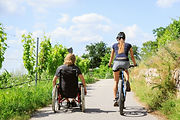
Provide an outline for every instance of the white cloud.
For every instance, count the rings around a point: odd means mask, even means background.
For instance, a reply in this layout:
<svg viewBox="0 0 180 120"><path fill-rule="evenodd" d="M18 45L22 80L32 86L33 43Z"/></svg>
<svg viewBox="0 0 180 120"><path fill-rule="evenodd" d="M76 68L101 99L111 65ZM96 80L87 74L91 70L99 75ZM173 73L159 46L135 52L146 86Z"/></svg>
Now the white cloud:
<svg viewBox="0 0 180 120"><path fill-rule="evenodd" d="M18 43L17 40L10 39L10 41L8 38L7 42L8 46L12 44L17 44Z"/></svg>
<svg viewBox="0 0 180 120"><path fill-rule="evenodd" d="M90 35L88 36L84 36L80 37L82 36L73 37L72 39L73 41L84 42L92 42L90 43L95 42L99 42L103 40L103 37L99 35Z"/></svg>
<svg viewBox="0 0 180 120"><path fill-rule="evenodd" d="M139 26L135 24L134 25L125 27L123 30L125 32L126 36L126 38L127 42L128 42L139 47L143 47L142 46L143 43L151 40L152 41L156 39L154 38L153 34L148 33L144 32L141 28L137 27Z"/></svg>
<svg viewBox="0 0 180 120"><path fill-rule="evenodd" d="M75 0L27 0L27 4L32 7L33 7L33 10L34 8L36 12L42 13L46 13L48 8L60 7L61 5L61 8L64 4L69 3L70 3Z"/></svg>
<svg viewBox="0 0 180 120"><path fill-rule="evenodd" d="M67 37L71 35L68 33L71 33L71 31L68 31L68 29L60 27L58 27L49 34L55 38L57 38L61 36L66 36Z"/></svg>
<svg viewBox="0 0 180 120"><path fill-rule="evenodd" d="M180 2L180 0L157 0L156 4L160 7L164 8L171 7L172 7L172 5L178 2Z"/></svg>
<svg viewBox="0 0 180 120"><path fill-rule="evenodd" d="M16 43L19 44L21 44L22 39L22 35L25 34L29 33L27 32L28 31L24 29L22 30L21 30L18 28L15 29L16 34L16 38L14 39L16 39Z"/></svg>
<svg viewBox="0 0 180 120"><path fill-rule="evenodd" d="M32 38L33 38L37 39L35 38L40 37L44 35L44 32L41 30L37 30L32 33Z"/></svg>
<svg viewBox="0 0 180 120"><path fill-rule="evenodd" d="M79 24L86 23L92 23L103 22L103 21L107 23L111 22L110 21L109 19L101 15L94 13L88 13L90 14L85 14L81 16L77 16L72 19L73 22L76 23L81 23Z"/></svg>
<svg viewBox="0 0 180 120"><path fill-rule="evenodd" d="M24 1L22 0L0 0L0 10L4 12L13 13L21 13L25 11L25 7L23 5Z"/></svg>
<svg viewBox="0 0 180 120"><path fill-rule="evenodd" d="M134 25L126 27L124 30L129 38L135 38L136 37L136 33L140 30L139 29L135 23Z"/></svg>
<svg viewBox="0 0 180 120"><path fill-rule="evenodd" d="M95 27L98 27L96 28L105 32L108 32L112 30L110 29L112 29L110 25L104 25L100 24Z"/></svg>
<svg viewBox="0 0 180 120"><path fill-rule="evenodd" d="M1 11L5 12L3 11L10 13L20 13L25 12L26 9L29 9L29 6L33 8L31 9L35 11L34 12L42 13L46 13L49 11L47 10L48 8L61 7L66 4L66 5L71 4L75 1L77 0L0 0L0 13Z"/></svg>
<svg viewBox="0 0 180 120"><path fill-rule="evenodd" d="M64 39L63 38L70 40L68 41L77 42L91 42L98 41L96 42L103 40L103 38L101 35L108 32L112 30L109 19L101 15L95 14L96 13L91 13L89 14L85 14L80 16L76 16L72 18L72 21L74 24L68 27L65 27L59 26L50 33L50 35L56 39L62 38L60 39ZM65 17L66 19L68 15L65 15ZM62 18L64 18L63 16Z"/></svg>
<svg viewBox="0 0 180 120"><path fill-rule="evenodd" d="M28 33L27 30L23 29L24 30L20 30L19 28L16 28L15 32L16 30L16 35L19 39L23 34L27 34Z"/></svg>
<svg viewBox="0 0 180 120"><path fill-rule="evenodd" d="M65 14L60 15L62 16L62 17L58 19L58 23L62 24L60 23L66 23L69 19L69 15Z"/></svg>
<svg viewBox="0 0 180 120"><path fill-rule="evenodd" d="M47 27L46 23L40 22L42 23L37 23L33 26L35 29L46 30L47 28Z"/></svg>
<svg viewBox="0 0 180 120"><path fill-rule="evenodd" d="M7 26L6 25L5 30L10 31L14 29L14 26Z"/></svg>

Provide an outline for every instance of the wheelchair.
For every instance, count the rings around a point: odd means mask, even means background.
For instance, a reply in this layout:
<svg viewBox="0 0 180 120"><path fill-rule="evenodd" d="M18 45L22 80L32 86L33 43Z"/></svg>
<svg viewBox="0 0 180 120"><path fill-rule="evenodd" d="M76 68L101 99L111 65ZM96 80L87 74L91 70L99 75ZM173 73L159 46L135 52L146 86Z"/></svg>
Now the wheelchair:
<svg viewBox="0 0 180 120"><path fill-rule="evenodd" d="M74 99L77 105L77 107L79 107L82 112L85 112L85 96L84 87L82 83L80 82L78 82L78 78L77 74L75 70L70 72L65 71L61 70L60 73L59 83L56 84L53 89L52 94L52 109L54 112L55 114L62 106L63 108L63 101L64 101L68 98ZM67 81L67 85L66 83Z"/></svg>

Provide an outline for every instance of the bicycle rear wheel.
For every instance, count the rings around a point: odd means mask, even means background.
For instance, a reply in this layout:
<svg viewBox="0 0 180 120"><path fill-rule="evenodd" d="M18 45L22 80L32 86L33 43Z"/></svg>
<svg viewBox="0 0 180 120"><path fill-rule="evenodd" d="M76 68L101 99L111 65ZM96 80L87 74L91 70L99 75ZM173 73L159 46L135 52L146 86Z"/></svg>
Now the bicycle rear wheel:
<svg viewBox="0 0 180 120"><path fill-rule="evenodd" d="M120 115L123 115L124 103L124 98L123 89L122 80L120 80L119 83L119 109Z"/></svg>

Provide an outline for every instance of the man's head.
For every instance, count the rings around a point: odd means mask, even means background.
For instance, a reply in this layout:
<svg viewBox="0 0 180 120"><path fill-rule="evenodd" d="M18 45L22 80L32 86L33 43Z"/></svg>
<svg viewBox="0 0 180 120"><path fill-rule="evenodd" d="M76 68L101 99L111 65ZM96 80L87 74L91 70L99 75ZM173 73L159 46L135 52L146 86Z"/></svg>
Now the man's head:
<svg viewBox="0 0 180 120"><path fill-rule="evenodd" d="M68 54L67 54L64 60L64 64L70 66L68 65L72 65L75 64L76 58L74 54L70 53Z"/></svg>

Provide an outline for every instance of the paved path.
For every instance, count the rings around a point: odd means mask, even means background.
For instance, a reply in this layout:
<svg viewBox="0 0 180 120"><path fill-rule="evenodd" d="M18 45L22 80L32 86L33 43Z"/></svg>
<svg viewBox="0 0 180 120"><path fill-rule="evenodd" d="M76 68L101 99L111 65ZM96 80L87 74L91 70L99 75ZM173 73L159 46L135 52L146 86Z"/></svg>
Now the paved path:
<svg viewBox="0 0 180 120"><path fill-rule="evenodd" d="M62 109L56 113L52 112L51 105L42 109L35 113L31 119L32 120L159 120L155 116L148 114L144 107L137 103L132 92L127 93L127 97L125 105L126 107L124 116L121 116L118 111L118 107L113 107L113 89L112 91L113 85L113 80L112 79L108 79L104 80L100 80L94 84L88 85L88 93L85 99L86 110L84 114L78 109L80 108L66 109Z"/></svg>

